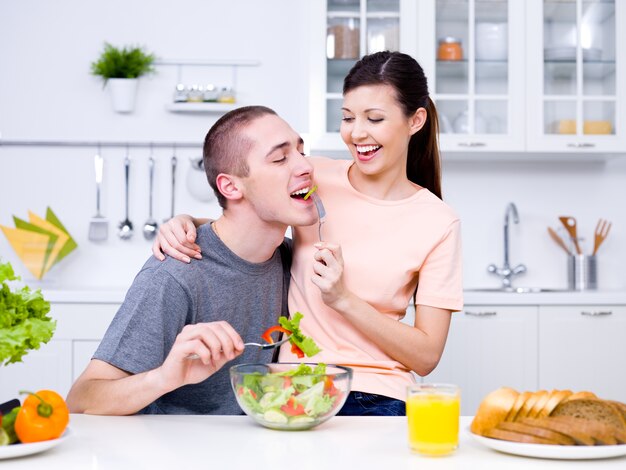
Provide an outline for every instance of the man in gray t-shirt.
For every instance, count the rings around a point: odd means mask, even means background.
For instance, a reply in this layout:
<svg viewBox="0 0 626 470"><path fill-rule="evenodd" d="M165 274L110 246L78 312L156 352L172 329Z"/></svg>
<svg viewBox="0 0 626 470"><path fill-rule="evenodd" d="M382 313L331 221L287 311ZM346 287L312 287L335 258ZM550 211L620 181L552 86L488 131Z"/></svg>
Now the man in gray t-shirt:
<svg viewBox="0 0 626 470"><path fill-rule="evenodd" d="M230 386L228 368L238 362L271 362L272 352L242 346L245 341L259 342L262 333L277 322L281 314L288 314L286 304L289 271L290 247L284 235L288 225L310 225L318 221L312 201L302 198L312 186L313 168L302 154L303 141L288 124L268 108L256 106L236 109L220 118L206 135L204 146L204 164L208 179L223 209L223 215L212 223L199 227L196 240L203 254L202 259L191 264L184 264L172 259L161 262L150 258L136 277L124 301L87 368L74 384L67 398L70 411L98 414L167 413L188 414L241 414Z"/></svg>

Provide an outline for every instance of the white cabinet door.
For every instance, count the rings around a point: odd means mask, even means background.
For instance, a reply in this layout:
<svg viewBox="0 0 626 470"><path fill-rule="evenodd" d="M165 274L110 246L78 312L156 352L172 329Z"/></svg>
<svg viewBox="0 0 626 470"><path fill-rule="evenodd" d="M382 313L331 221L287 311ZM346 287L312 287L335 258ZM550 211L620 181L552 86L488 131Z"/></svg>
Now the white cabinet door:
<svg viewBox="0 0 626 470"><path fill-rule="evenodd" d="M509 386L519 391L537 389L537 306L466 306L464 311L453 314L450 330L444 353L438 367L423 380L429 382L441 382L458 384L461 388L461 414L466 415L474 415L479 404L486 394L502 386Z"/></svg>
<svg viewBox="0 0 626 470"><path fill-rule="evenodd" d="M424 68L429 81L429 91L436 103L439 117L441 149L448 157L448 152L475 153L510 151L523 151L525 144L524 55L525 41L524 3L516 0L460 2L456 0L433 0L416 2L419 6L419 51L416 57Z"/></svg>
<svg viewBox="0 0 626 470"><path fill-rule="evenodd" d="M539 319L539 386L543 389L570 389L574 391L590 390L603 398L626 401L626 306L540 306Z"/></svg>
<svg viewBox="0 0 626 470"><path fill-rule="evenodd" d="M312 150L328 156L350 157L339 135L341 119L342 90L344 78L359 58L366 54L386 50L399 50L416 57L416 48L418 31L417 2L413 0L351 0L315 0L307 2L310 39L309 86L309 129Z"/></svg>
<svg viewBox="0 0 626 470"><path fill-rule="evenodd" d="M532 151L549 151L575 153L623 152L626 141L626 111L625 107L626 91L626 2L615 0L592 1L582 0L572 0L565 2L550 0L531 0L526 2L527 44L527 148Z"/></svg>
<svg viewBox="0 0 626 470"><path fill-rule="evenodd" d="M22 362L0 367L0 403L17 397L20 390L26 390L35 392L42 389L50 389L55 391L65 398L72 383L72 345L70 340L51 340L48 344L43 344L39 350L30 351L24 358Z"/></svg>

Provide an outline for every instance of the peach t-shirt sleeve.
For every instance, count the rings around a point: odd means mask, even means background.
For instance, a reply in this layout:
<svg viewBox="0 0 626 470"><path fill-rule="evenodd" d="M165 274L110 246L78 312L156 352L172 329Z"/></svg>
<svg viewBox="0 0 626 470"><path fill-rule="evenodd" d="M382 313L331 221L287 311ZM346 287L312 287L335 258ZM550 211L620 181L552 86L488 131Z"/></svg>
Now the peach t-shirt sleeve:
<svg viewBox="0 0 626 470"><path fill-rule="evenodd" d="M456 311L461 310L463 306L462 291L462 253L461 244L460 221L457 219L452 222L444 233L440 241L432 250L424 261L419 273L419 281L416 299L416 305L424 305Z"/></svg>

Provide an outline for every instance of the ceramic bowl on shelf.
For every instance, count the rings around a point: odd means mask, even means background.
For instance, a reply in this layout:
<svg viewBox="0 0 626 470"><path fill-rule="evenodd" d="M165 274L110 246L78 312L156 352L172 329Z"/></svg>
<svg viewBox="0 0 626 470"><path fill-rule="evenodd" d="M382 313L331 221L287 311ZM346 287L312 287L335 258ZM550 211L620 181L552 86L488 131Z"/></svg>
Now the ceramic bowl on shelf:
<svg viewBox="0 0 626 470"><path fill-rule="evenodd" d="M273 363L271 364L243 364L231 367L230 371L231 385L239 405L244 412L258 423L269 428L281 430L303 430L312 428L330 419L341 409L351 389L352 372L350 368L335 365L288 363Z"/></svg>
<svg viewBox="0 0 626 470"><path fill-rule="evenodd" d="M476 60L490 60L499 61L506 60L508 56L508 25L505 23L490 23L480 22L476 24Z"/></svg>

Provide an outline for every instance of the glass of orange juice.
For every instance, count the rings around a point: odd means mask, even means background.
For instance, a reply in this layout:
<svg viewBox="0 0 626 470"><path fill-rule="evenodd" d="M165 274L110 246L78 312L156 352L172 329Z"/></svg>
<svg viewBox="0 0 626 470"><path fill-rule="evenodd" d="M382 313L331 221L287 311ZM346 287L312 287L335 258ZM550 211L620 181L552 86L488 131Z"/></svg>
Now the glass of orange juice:
<svg viewBox="0 0 626 470"><path fill-rule="evenodd" d="M457 448L458 444L460 409L460 391L458 386L450 384L432 384L425 383L409 385L407 392L406 411L408 420L409 442L412 451L429 456L442 456L450 454Z"/></svg>

